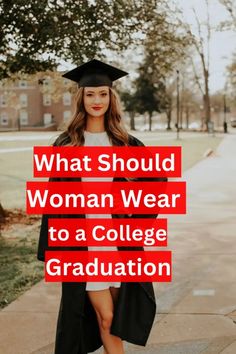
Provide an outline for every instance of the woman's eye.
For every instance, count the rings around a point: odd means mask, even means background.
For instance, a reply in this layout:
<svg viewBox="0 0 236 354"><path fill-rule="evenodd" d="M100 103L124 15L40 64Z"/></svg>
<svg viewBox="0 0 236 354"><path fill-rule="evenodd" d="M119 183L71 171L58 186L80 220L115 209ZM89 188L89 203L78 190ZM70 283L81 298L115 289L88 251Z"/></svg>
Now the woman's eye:
<svg viewBox="0 0 236 354"><path fill-rule="evenodd" d="M102 96L107 96L107 93L103 93Z"/></svg>

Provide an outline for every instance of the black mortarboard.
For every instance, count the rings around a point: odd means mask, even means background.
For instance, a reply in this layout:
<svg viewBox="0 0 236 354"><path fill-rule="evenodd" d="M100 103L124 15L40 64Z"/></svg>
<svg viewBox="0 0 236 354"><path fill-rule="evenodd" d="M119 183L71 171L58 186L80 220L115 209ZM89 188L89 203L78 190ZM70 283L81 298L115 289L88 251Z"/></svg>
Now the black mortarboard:
<svg viewBox="0 0 236 354"><path fill-rule="evenodd" d="M78 83L80 88L85 86L90 87L107 86L112 87L112 82L124 76L128 75L128 73L105 63L96 59L95 59L83 64L72 70L62 75L64 77Z"/></svg>

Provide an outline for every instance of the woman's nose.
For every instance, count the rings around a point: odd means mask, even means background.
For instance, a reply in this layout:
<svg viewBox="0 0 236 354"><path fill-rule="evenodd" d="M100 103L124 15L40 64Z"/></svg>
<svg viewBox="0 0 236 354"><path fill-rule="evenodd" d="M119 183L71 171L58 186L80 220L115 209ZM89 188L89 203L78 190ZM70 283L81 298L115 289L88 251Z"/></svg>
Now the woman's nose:
<svg viewBox="0 0 236 354"><path fill-rule="evenodd" d="M94 102L95 103L100 103L101 101L101 99L99 95L95 95Z"/></svg>

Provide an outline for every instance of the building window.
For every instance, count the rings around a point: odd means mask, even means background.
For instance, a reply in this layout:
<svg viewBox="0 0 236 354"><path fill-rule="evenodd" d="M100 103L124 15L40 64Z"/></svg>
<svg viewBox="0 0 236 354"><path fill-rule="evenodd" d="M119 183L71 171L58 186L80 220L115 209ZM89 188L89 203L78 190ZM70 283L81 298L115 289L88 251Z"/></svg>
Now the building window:
<svg viewBox="0 0 236 354"><path fill-rule="evenodd" d="M19 87L22 88L26 88L27 86L27 81L25 80L20 80L19 83Z"/></svg>
<svg viewBox="0 0 236 354"><path fill-rule="evenodd" d="M20 110L20 125L28 125L28 112L24 110Z"/></svg>
<svg viewBox="0 0 236 354"><path fill-rule="evenodd" d="M52 123L52 114L50 113L44 113L44 125L48 125L48 124Z"/></svg>
<svg viewBox="0 0 236 354"><path fill-rule="evenodd" d="M20 103L21 107L27 107L28 103L28 98L26 94L20 94Z"/></svg>
<svg viewBox="0 0 236 354"><path fill-rule="evenodd" d="M1 125L4 126L8 125L8 116L6 112L2 112L0 118Z"/></svg>
<svg viewBox="0 0 236 354"><path fill-rule="evenodd" d="M68 121L71 117L71 111L64 111L63 114L63 120L64 122Z"/></svg>
<svg viewBox="0 0 236 354"><path fill-rule="evenodd" d="M63 96L63 104L66 105L71 105L71 95L68 91L67 93L64 93Z"/></svg>
<svg viewBox="0 0 236 354"><path fill-rule="evenodd" d="M45 87L49 87L51 84L51 80L48 78L44 78L43 81L43 86Z"/></svg>
<svg viewBox="0 0 236 354"><path fill-rule="evenodd" d="M51 95L47 94L44 94L43 97L43 105L46 106L50 106L51 104Z"/></svg>
<svg viewBox="0 0 236 354"><path fill-rule="evenodd" d="M6 97L4 95L0 95L0 107L6 107L7 106Z"/></svg>

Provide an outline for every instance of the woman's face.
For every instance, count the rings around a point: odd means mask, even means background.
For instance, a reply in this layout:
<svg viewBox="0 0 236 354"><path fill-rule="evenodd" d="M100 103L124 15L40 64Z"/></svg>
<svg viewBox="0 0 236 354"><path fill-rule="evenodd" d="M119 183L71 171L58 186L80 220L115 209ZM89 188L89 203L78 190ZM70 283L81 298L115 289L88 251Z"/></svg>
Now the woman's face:
<svg viewBox="0 0 236 354"><path fill-rule="evenodd" d="M108 86L102 86L98 87L85 87L84 90L84 105L85 109L89 116L96 117L104 116L105 113L108 109L110 101L110 97L109 88Z"/></svg>

